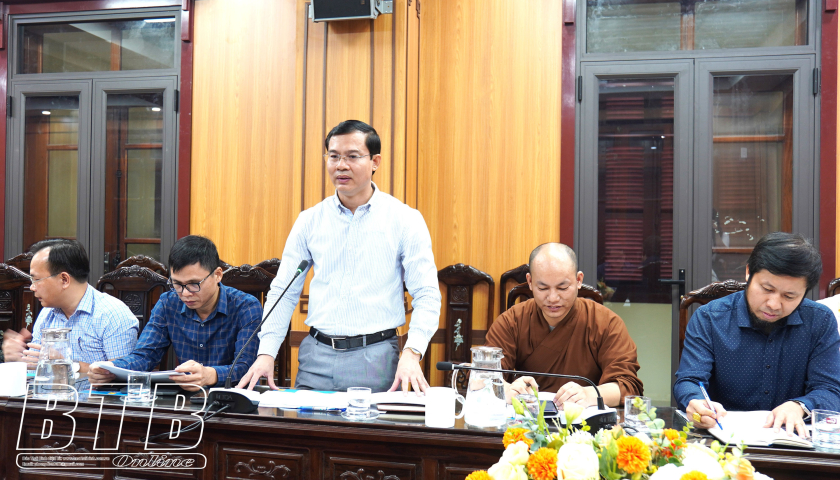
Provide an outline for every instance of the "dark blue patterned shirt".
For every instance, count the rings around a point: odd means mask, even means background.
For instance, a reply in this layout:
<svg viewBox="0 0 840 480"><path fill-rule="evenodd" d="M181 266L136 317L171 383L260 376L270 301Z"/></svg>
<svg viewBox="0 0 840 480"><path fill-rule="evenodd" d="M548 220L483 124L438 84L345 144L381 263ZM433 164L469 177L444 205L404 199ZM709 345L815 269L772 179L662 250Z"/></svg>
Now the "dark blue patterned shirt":
<svg viewBox="0 0 840 480"><path fill-rule="evenodd" d="M194 310L187 308L174 291L164 293L153 309L150 320L144 328L133 352L129 355L113 362L118 367L141 371L149 371L159 364L168 347L172 345L180 363L192 360L215 369L218 377L217 386L223 386L235 356L258 326L262 316L262 308L258 300L251 295L220 284L220 295L215 309L203 322ZM256 337L241 356L232 372L232 384L236 384L255 360L259 342Z"/></svg>
<svg viewBox="0 0 840 480"><path fill-rule="evenodd" d="M744 292L737 292L698 308L688 324L683 352L673 393L682 409L692 400L704 398L696 382L707 382L709 396L727 409L740 411L771 410L789 400L800 400L810 409L825 409L837 411L840 407L840 336L835 318L827 307L806 299L784 320L786 324L776 329L768 336L751 326Z"/></svg>

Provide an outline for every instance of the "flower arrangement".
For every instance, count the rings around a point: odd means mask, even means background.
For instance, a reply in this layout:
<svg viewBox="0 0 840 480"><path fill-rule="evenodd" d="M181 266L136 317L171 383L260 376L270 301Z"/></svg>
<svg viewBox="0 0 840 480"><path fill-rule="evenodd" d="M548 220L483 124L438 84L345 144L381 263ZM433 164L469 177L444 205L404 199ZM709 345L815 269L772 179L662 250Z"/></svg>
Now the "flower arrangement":
<svg viewBox="0 0 840 480"><path fill-rule="evenodd" d="M646 423L650 434L640 433L631 435L619 425L609 430L603 429L592 436L584 420L577 429L572 423L583 413L583 407L572 403L563 404L566 428L554 419L556 433L550 431L544 417L545 402L541 402L539 414L535 417L514 397L514 410L525 419L508 427L503 438L504 452L499 461L488 469L471 473L466 480L715 480L772 480L766 476L756 472L743 453L743 448L734 447L727 453L727 446L714 441L709 448L699 443L689 443L687 439L691 427L687 426L681 431L664 428L664 421L656 417L656 409L645 410L641 401L637 406L644 411L638 418Z"/></svg>

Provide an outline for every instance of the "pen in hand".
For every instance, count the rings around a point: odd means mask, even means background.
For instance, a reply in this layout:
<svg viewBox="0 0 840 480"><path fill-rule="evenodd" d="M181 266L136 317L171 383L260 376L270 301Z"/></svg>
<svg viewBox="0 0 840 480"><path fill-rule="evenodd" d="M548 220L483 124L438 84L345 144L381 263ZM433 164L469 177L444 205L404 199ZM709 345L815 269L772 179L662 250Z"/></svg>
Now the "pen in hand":
<svg viewBox="0 0 840 480"><path fill-rule="evenodd" d="M698 385L707 403L709 408L715 415L717 418L717 412L704 386L703 382L698 382ZM721 425L715 417L715 422L720 429L723 430Z"/></svg>

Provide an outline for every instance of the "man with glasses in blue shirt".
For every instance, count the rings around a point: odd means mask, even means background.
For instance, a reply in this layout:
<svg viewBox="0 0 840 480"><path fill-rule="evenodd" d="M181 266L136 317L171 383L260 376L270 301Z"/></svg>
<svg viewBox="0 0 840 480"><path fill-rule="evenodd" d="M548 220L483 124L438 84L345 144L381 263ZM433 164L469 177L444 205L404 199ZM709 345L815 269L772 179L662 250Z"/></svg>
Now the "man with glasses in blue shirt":
<svg viewBox="0 0 840 480"><path fill-rule="evenodd" d="M4 333L3 350L6 361L24 361L33 369L39 360L42 328L71 328L69 338L72 344L74 368L85 374L90 363L121 357L130 353L137 340L139 322L127 306L117 298L98 291L88 284L90 265L86 251L78 241L65 239L50 239L35 243L29 250L34 254L30 264L31 290L43 307L38 316L31 334L24 329L20 332L8 331Z"/></svg>
<svg viewBox="0 0 840 480"><path fill-rule="evenodd" d="M251 295L221 284L223 274L216 246L205 237L191 235L180 239L173 245L169 258L171 291L163 294L151 313L150 321L144 328L136 347L131 354L110 363L118 367L138 371L149 371L158 365L171 344L181 364L174 369L188 375L170 377L170 381L181 384L185 390L197 390L198 386L223 386L228 375L235 381L242 377L256 357L257 342L251 343L235 365L231 365L235 356L258 326L262 315L262 308L258 300ZM115 376L103 368L94 365L89 376L93 384L109 383Z"/></svg>

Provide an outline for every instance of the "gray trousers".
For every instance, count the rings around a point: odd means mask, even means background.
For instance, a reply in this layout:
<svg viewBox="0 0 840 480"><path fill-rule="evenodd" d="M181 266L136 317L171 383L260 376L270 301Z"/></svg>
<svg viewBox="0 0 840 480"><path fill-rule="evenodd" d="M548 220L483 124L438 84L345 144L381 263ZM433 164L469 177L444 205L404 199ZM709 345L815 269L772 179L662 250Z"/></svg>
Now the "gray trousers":
<svg viewBox="0 0 840 480"><path fill-rule="evenodd" d="M332 391L345 391L349 387L369 387L374 392L387 391L393 383L395 376L399 358L398 340L396 336L372 345L344 350L335 350L330 346L317 341L310 334L301 343L299 350L299 366L295 381L295 388L302 389Z"/></svg>

